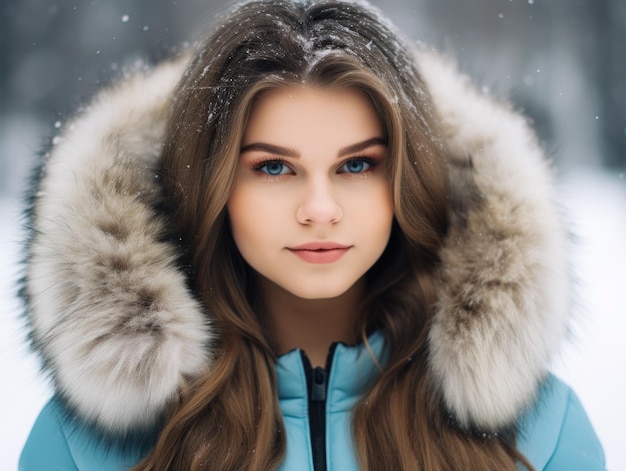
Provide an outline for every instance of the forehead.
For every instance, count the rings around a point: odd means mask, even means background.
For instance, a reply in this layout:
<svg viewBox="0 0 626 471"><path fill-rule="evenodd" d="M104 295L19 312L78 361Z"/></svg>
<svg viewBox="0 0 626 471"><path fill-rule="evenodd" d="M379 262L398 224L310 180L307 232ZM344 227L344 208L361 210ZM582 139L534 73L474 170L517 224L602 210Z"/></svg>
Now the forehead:
<svg viewBox="0 0 626 471"><path fill-rule="evenodd" d="M375 137L383 137L383 128L381 120L369 96L354 88L339 87L323 88L312 86L285 86L264 91L254 100L244 133L242 145L258 141L270 141L275 140L284 145L319 141L320 137L338 144L348 145L359 140Z"/></svg>

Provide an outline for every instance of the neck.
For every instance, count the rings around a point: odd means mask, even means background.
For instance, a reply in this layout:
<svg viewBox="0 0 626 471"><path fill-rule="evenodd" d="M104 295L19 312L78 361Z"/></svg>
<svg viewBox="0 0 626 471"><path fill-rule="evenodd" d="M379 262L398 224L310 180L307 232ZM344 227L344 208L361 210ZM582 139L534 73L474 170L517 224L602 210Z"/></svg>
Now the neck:
<svg viewBox="0 0 626 471"><path fill-rule="evenodd" d="M325 299L305 299L297 297L268 280L261 277L258 284L265 312L267 325L272 333L272 338L277 354L280 355L297 348L304 350L313 366L325 366L328 350L333 342L342 342L350 345L357 343L357 335L355 331L356 322L359 316L360 301L363 299L365 279L358 280L348 291L335 298Z"/></svg>

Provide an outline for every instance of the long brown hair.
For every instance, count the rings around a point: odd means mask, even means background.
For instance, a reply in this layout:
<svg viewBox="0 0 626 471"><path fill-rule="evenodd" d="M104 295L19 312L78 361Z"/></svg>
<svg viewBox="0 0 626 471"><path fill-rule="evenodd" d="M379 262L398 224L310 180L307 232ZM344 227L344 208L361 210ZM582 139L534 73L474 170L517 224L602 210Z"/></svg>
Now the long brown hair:
<svg viewBox="0 0 626 471"><path fill-rule="evenodd" d="M368 292L363 316L354 333L365 341L368 333L378 328L385 333L388 357L379 377L353 412L353 436L362 469L387 470L446 470L451 469L516 470L516 460L528 464L515 448L513 434L485 437L457 427L435 391L427 367L427 332L436 296L432 279L447 226L448 191L444 144L440 140L433 106L410 51L377 12L360 4L339 1L301 2L269 0L248 2L229 12L201 45L176 93L162 160L162 177L182 237L190 250L193 284L220 336L210 371L186 385L152 453L139 465L137 469L275 469L280 465L286 446L274 371L275 355L256 310L254 286L249 268L235 248L229 229L225 207L235 176L241 139L254 98L266 89L304 82L325 87L355 87L370 97L385 127L390 159L386 160L392 185L395 218L389 243L383 255L367 274Z"/></svg>

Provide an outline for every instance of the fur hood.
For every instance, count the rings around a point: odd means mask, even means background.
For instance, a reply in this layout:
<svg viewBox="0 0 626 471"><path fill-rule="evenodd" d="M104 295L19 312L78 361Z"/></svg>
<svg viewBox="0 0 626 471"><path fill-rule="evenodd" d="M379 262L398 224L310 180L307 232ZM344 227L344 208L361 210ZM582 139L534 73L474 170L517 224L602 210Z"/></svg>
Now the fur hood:
<svg viewBox="0 0 626 471"><path fill-rule="evenodd" d="M57 391L71 410L84 420L111 434L121 434L154 424L184 379L199 374L211 364L211 342L215 334L209 318L188 288L186 274L178 267L179 248L165 237L168 216L158 211L162 191L156 175L172 93L189 60L185 58L133 75L99 94L57 137L38 178L29 213L30 236L23 290L33 348L40 354ZM445 402L462 426L493 430L514 425L519 414L530 405L566 330L570 299L567 259L568 236L555 205L551 173L535 137L524 118L479 91L451 63L432 52L417 52L416 60L430 90L451 151L451 227L441 254L442 264L438 280L438 307L431 329L429 365Z"/></svg>

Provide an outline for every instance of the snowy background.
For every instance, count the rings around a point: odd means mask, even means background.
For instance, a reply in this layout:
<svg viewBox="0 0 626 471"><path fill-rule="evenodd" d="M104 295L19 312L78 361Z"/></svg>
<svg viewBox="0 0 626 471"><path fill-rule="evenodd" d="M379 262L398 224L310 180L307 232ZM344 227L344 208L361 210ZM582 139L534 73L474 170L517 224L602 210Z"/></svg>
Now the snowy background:
<svg viewBox="0 0 626 471"><path fill-rule="evenodd" d="M626 471L626 271L626 58L626 2L618 0L373 0L410 38L425 42L456 56L462 68L484 85L484 91L507 97L532 118L545 148L554 158L558 176L559 198L576 238L574 267L577 278L575 320L571 336L554 362L553 370L574 387L581 399L605 447L608 470ZM1 1L0 13L0 470L12 470L32 424L51 391L38 372L38 362L27 350L14 283L20 274L20 197L38 152L76 107L127 65L140 59L151 62L170 54L173 49L195 39L220 9L208 0L90 0L23 0L19 2Z"/></svg>

